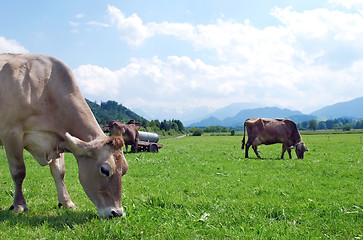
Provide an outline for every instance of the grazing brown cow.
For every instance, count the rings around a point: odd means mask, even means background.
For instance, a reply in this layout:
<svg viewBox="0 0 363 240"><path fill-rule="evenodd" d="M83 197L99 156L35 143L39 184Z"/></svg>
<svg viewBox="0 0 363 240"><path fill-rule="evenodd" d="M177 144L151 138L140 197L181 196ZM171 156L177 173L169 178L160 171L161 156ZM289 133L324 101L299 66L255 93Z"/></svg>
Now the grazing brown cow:
<svg viewBox="0 0 363 240"><path fill-rule="evenodd" d="M299 159L303 159L304 155L304 152L308 150L302 140L295 123L291 120L285 119L274 119L254 118L250 118L245 121L244 126L244 134L242 142L242 149L244 149L245 141L245 131L247 126L248 140L246 146L245 153L245 157L248 158L248 150L251 145L257 157L261 158L257 150L258 145L263 144L267 145L277 143L282 143L282 150L281 159L283 159L284 154L287 149L290 159L292 158L291 153L291 149L294 148L297 156Z"/></svg>
<svg viewBox="0 0 363 240"><path fill-rule="evenodd" d="M109 129L111 137L112 136L122 136L126 146L126 154L128 150L128 145L134 146L135 152L136 153L137 153L139 137L138 126L132 123L131 124L127 123L122 123L118 121L111 121L109 125Z"/></svg>
<svg viewBox="0 0 363 240"><path fill-rule="evenodd" d="M23 149L28 150L41 166L49 165L54 179L58 195L59 205L65 208L75 208L75 204L71 200L64 183L65 170L64 157L64 152L72 152L77 160L79 171L79 180L87 195L96 206L99 214L103 217L120 216L124 214L121 202L122 190L121 177L128 171L128 165L123 155L122 148L124 144L123 139L119 137L107 137L102 131L76 84L76 80L71 70L62 62L54 57L36 54L0 54L0 146L4 144L12 178L15 186L14 199L11 208L17 211L24 211L28 209L22 190L22 186L26 173L23 155Z"/></svg>

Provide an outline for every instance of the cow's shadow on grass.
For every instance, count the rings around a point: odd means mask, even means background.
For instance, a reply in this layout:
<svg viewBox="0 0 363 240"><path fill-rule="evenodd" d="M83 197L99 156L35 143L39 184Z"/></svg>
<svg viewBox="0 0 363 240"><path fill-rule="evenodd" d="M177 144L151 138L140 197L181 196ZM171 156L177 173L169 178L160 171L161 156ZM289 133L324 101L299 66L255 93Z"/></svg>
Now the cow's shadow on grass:
<svg viewBox="0 0 363 240"><path fill-rule="evenodd" d="M101 219L98 215L93 212L88 211L72 210L59 209L55 214L54 211L48 213L43 211L39 213L29 210L25 212L17 212L10 210L6 210L0 209L0 222L5 223L9 226L21 225L33 227L37 227L41 226L45 224L49 227L59 231L73 228L78 225L88 222L92 221L94 219Z"/></svg>
<svg viewBox="0 0 363 240"><path fill-rule="evenodd" d="M246 158L242 157L245 159L260 161L267 160L274 160L274 161L278 160L282 161L287 160L294 160L294 158L291 159L287 158L281 159L281 157L263 157L263 156L260 158L257 157L257 156L254 156Z"/></svg>

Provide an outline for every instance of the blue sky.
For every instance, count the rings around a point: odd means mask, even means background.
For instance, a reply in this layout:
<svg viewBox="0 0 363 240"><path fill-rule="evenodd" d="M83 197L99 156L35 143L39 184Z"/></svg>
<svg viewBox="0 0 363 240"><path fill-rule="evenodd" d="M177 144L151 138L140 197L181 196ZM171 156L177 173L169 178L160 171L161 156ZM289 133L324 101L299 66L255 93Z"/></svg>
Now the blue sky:
<svg viewBox="0 0 363 240"><path fill-rule="evenodd" d="M3 24L0 30L0 52L25 52L49 54L61 59L73 69L84 97L97 102L114 100L133 109L140 109L152 116L176 118L187 109L205 107L215 109L239 102L257 102L264 105L286 107L307 113L327 105L363 96L363 0L332 0L322 1L264 0L246 1L242 0L206 1L177 0L173 1L87 1L83 0L43 1L15 1L4 0L0 9L0 19ZM169 112L168 116L154 116L161 110Z"/></svg>

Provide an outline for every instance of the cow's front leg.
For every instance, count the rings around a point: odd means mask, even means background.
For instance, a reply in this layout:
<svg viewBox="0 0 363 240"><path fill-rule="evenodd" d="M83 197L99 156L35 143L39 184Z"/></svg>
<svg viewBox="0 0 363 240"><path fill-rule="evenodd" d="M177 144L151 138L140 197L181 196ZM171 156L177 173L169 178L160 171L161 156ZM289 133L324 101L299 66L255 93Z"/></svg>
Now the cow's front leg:
<svg viewBox="0 0 363 240"><path fill-rule="evenodd" d="M292 159L291 150L291 148L287 148L287 151L289 155L289 159Z"/></svg>
<svg viewBox="0 0 363 240"><path fill-rule="evenodd" d="M282 160L284 158L284 154L286 150L287 149L285 145L283 143L282 147L282 151L281 158Z"/></svg>
<svg viewBox="0 0 363 240"><path fill-rule="evenodd" d="M285 151L287 151L289 155L289 158L292 159L291 151L291 147L289 147L283 144L282 147L282 152L281 159L283 159Z"/></svg>
<svg viewBox="0 0 363 240"><path fill-rule="evenodd" d="M261 157L258 152L257 150L257 146L252 145L252 147L255 153L258 158L262 158Z"/></svg>
<svg viewBox="0 0 363 240"><path fill-rule="evenodd" d="M59 203L59 207L76 209L75 205L71 200L66 188L64 181L65 175L65 170L64 153L62 153L58 159L53 159L51 163L50 164L50 170L55 182L58 198Z"/></svg>
<svg viewBox="0 0 363 240"><path fill-rule="evenodd" d="M20 211L24 211L28 210L22 189L23 182L26 175L26 170L23 158L23 149L19 145L19 141L11 141L11 140L5 144L6 153L9 165L10 172L14 183L15 190L13 202L12 207L11 205L10 210Z"/></svg>
<svg viewBox="0 0 363 240"><path fill-rule="evenodd" d="M128 146L129 145L125 144L125 154L127 154L128 150Z"/></svg>

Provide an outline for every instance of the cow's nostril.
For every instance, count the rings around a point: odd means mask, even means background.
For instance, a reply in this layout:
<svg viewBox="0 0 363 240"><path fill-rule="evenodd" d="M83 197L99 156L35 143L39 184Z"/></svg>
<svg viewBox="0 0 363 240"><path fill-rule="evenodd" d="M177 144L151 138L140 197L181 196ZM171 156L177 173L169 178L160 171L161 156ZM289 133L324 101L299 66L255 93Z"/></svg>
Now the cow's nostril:
<svg viewBox="0 0 363 240"><path fill-rule="evenodd" d="M116 217L120 216L120 214L113 210L112 209L111 214L112 216L110 217Z"/></svg>

